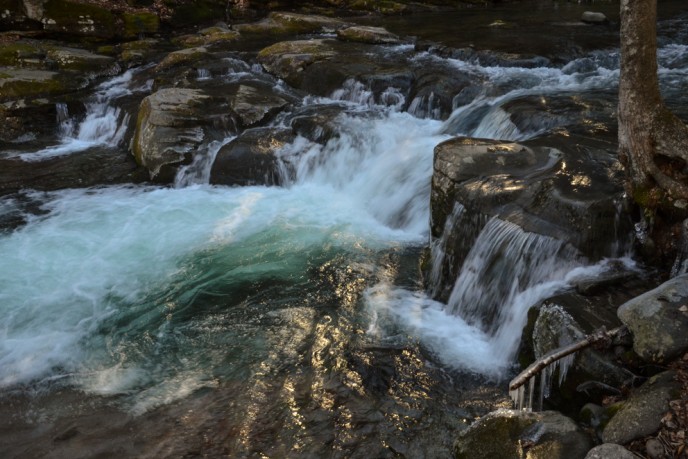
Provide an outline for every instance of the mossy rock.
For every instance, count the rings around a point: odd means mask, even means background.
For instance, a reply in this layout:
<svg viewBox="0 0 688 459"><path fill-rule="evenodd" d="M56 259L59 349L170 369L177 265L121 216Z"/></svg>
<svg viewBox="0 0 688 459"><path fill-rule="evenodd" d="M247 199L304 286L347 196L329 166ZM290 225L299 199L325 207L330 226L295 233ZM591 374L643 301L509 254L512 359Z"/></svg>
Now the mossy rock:
<svg viewBox="0 0 688 459"><path fill-rule="evenodd" d="M126 38L133 38L148 34L153 34L158 32L160 25L160 19L156 14L147 12L139 12L135 13L124 13L122 17L124 23L123 36Z"/></svg>
<svg viewBox="0 0 688 459"><path fill-rule="evenodd" d="M40 65L31 65L41 60L45 57L45 53L38 44L31 42L20 40L13 42L0 43L0 66L20 66L25 67L42 66Z"/></svg>
<svg viewBox="0 0 688 459"><path fill-rule="evenodd" d="M337 53L331 45L325 40L300 40L294 41L280 42L263 49L258 54L258 60L267 72L282 79L294 87L298 87L303 74L303 70L313 63L336 57Z"/></svg>
<svg viewBox="0 0 688 459"><path fill-rule="evenodd" d="M256 34L285 35L291 35L315 33L325 30L337 30L347 25L347 24L339 20L317 15L309 15L293 13L273 12L264 20L255 23L238 25L234 28L241 33Z"/></svg>
<svg viewBox="0 0 688 459"><path fill-rule="evenodd" d="M114 58L110 56L95 54L85 50L77 48L59 47L48 47L46 51L47 57L53 65L62 70L71 70L92 75L111 75L115 73L117 69Z"/></svg>
<svg viewBox="0 0 688 459"><path fill-rule="evenodd" d="M353 26L340 29L337 32L337 38L344 41L374 44L395 44L400 42L399 37L383 28L379 27L361 26Z"/></svg>
<svg viewBox="0 0 688 459"><path fill-rule="evenodd" d="M592 439L570 419L557 412L549 411L535 413L510 410L498 410L481 418L465 430L460 433L454 447L454 457L458 459L481 458L520 459L524 457L535 459L582 459L592 446Z"/></svg>
<svg viewBox="0 0 688 459"><path fill-rule="evenodd" d="M225 12L226 2L222 2L209 0L192 0L181 4L173 5L175 11L170 19L171 26L189 26L225 17Z"/></svg>
<svg viewBox="0 0 688 459"><path fill-rule="evenodd" d="M119 60L128 67L142 64L153 54L157 52L156 45L158 45L158 40L152 39L145 39L122 43L118 48L119 50Z"/></svg>
<svg viewBox="0 0 688 459"><path fill-rule="evenodd" d="M44 6L43 24L46 31L63 33L71 35L89 36L103 38L113 38L117 33L116 18L110 10L93 4L79 3L66 0L49 0Z"/></svg>
<svg viewBox="0 0 688 459"><path fill-rule="evenodd" d="M173 43L186 48L205 46L220 46L225 43L231 43L237 41L240 37L240 33L223 27L216 26L201 30L198 34L189 35L185 35L172 39Z"/></svg>
<svg viewBox="0 0 688 459"><path fill-rule="evenodd" d="M200 60L206 58L209 54L206 48L202 47L197 47L171 52L154 68L158 72L183 64L196 63Z"/></svg>
<svg viewBox="0 0 688 459"><path fill-rule="evenodd" d="M0 102L10 100L41 97L63 93L75 88L86 84L86 80L76 79L71 76L67 79L56 72L43 70L8 68L0 68Z"/></svg>
<svg viewBox="0 0 688 459"><path fill-rule="evenodd" d="M408 6L402 3L393 1L384 0L380 1L364 0L357 0L350 3L350 8L354 10L373 11L386 15L394 15L403 14L409 11Z"/></svg>

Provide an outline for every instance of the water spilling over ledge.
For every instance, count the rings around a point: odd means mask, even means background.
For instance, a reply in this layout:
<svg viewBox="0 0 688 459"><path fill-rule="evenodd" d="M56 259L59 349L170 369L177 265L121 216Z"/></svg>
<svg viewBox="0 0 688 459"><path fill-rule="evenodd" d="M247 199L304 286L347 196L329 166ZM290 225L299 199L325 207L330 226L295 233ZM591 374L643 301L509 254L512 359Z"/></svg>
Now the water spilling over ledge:
<svg viewBox="0 0 688 459"><path fill-rule="evenodd" d="M145 432L143 451L190 451L193 447L210 454L291 456L296 455L443 457L451 450L455 431L495 408L511 406L504 384L512 372L528 309L555 295L570 291L584 279L601 277L621 264L631 272L633 262L608 259L628 255L627 226L615 201L581 198L619 191L598 181L601 174L613 182L619 175L609 150L617 69L615 50L589 53L564 65L483 62L402 45L357 48L339 43L327 52L356 51L343 65L366 70L324 93L306 95L308 85L317 85L322 62L299 72L303 86L298 91L264 71L242 53L224 52L191 70L146 68L130 71L95 88L80 116L55 103L61 142L27 151L14 147L6 156L35 166L87 154L97 147L115 155L126 151L134 117L121 98L186 94L199 105L175 118L165 103L152 116L171 145L184 146L154 179L175 185L134 184L13 193L0 199L0 305L0 389L0 412L15 416L20 443L27 444L33 427L49 421L60 444L67 445L75 423L82 438L89 411L115 433L96 428L92 439L131 430ZM499 139L484 145L491 169L483 166L481 155L467 154L457 180L444 189L443 206L430 208L436 186L438 153L455 135ZM676 92L686 67L674 63L682 51L672 44L662 48L664 89ZM234 183L220 183L221 167L236 158L252 167ZM599 224L614 222L595 234L603 243L576 229ZM518 398L539 399L534 381ZM553 370L546 370L539 387L546 388ZM462 74L440 87L443 74ZM473 139L461 148L479 147Z"/></svg>

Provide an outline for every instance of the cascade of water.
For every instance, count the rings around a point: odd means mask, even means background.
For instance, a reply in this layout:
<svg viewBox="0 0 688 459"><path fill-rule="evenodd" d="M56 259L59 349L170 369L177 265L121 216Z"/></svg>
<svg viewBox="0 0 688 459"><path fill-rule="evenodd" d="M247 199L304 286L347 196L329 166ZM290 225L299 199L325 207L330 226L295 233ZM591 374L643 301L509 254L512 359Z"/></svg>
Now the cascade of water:
<svg viewBox="0 0 688 459"><path fill-rule="evenodd" d="M74 120L69 118L66 105L58 103L58 120L62 117L60 124L59 132L62 138L60 144L36 152L19 154L20 159L27 161L37 161L85 150L91 147L99 145L116 146L123 140L131 115L122 112L120 108L112 106L112 102L117 98L133 93L129 86L132 80L133 71L129 70L123 74L105 82L98 86L90 102L86 103L86 116L75 128ZM139 90L147 90L146 87Z"/></svg>
<svg viewBox="0 0 688 459"><path fill-rule="evenodd" d="M445 224L441 237L433 241L430 246L431 258L431 269L428 281L428 289L432 297L436 297L442 286L444 267L446 263L447 246L458 222L463 214L465 207L456 201L451 212L447 218Z"/></svg>
<svg viewBox="0 0 688 459"><path fill-rule="evenodd" d="M301 138L280 152L282 178L288 186L322 186L346 194L361 205L361 209L392 228L410 230L417 234L426 234L429 216L427 203L429 198L430 186L428 178L432 172L432 152L435 145L448 137L436 134L439 123L431 120L418 120L406 113L390 112L383 116L339 116L340 127L339 136L330 140L324 147Z"/></svg>
<svg viewBox="0 0 688 459"><path fill-rule="evenodd" d="M334 91L330 97L332 99L353 102L360 105L367 106L373 106L375 103L374 93L362 83L354 79L349 79L344 82L341 88Z"/></svg>
<svg viewBox="0 0 688 459"><path fill-rule="evenodd" d="M67 137L73 135L74 127L74 121L70 118L69 113L68 107L66 103L56 103L56 119L58 126L58 135L61 137Z"/></svg>
<svg viewBox="0 0 688 459"><path fill-rule="evenodd" d="M178 188L184 187L196 184L209 184L210 173L217 154L222 147L233 140L237 136L231 136L221 141L214 141L207 145L201 147L195 152L192 163L188 165L180 167L175 177L174 186Z"/></svg>
<svg viewBox="0 0 688 459"><path fill-rule="evenodd" d="M197 71L197 80L207 80L212 78L211 72L207 69L202 68L198 68Z"/></svg>
<svg viewBox="0 0 688 459"><path fill-rule="evenodd" d="M448 303L448 309L487 330L495 330L503 321L506 310L513 301L516 295L536 285L557 277L569 271L577 257L574 249L555 239L523 231L519 226L493 217L480 234L463 265L461 275L457 278Z"/></svg>
<svg viewBox="0 0 688 459"><path fill-rule="evenodd" d="M394 110L400 110L403 106L405 102L405 97L397 87L389 87L377 96L370 87L354 79L347 79L339 89L335 90L329 98L330 100L350 102L356 105L364 107L374 107L378 106L389 107ZM321 101L322 99L316 97L316 101Z"/></svg>
<svg viewBox="0 0 688 459"><path fill-rule="evenodd" d="M412 100L408 108L408 112L419 118L441 119L441 110L439 106L438 99L434 92L429 93L431 94L416 97Z"/></svg>

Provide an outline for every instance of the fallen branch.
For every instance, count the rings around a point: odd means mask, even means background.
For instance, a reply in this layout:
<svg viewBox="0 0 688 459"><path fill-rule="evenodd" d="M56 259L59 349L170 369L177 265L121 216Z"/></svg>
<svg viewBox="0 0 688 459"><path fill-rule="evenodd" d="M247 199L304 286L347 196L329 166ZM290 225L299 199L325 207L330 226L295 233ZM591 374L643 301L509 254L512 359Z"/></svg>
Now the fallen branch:
<svg viewBox="0 0 688 459"><path fill-rule="evenodd" d="M509 391L514 391L521 387L530 379L552 363L566 356L588 347L598 342L610 339L617 335L627 331L627 327L624 325L608 331L603 327L587 336L582 340L567 346L553 350L534 362L512 380L509 385Z"/></svg>

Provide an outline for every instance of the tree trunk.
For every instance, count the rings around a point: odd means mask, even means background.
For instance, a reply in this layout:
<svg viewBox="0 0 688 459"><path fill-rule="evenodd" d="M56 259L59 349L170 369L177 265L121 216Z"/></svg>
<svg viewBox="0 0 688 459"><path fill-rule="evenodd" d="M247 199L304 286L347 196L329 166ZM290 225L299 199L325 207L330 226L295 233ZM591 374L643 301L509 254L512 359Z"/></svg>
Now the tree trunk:
<svg viewBox="0 0 688 459"><path fill-rule="evenodd" d="M688 159L688 127L666 108L661 98L657 73L656 0L621 0L621 58L618 119L619 123L619 156L626 169L629 195L647 211L680 200L688 200L688 184L686 180L685 170Z"/></svg>

